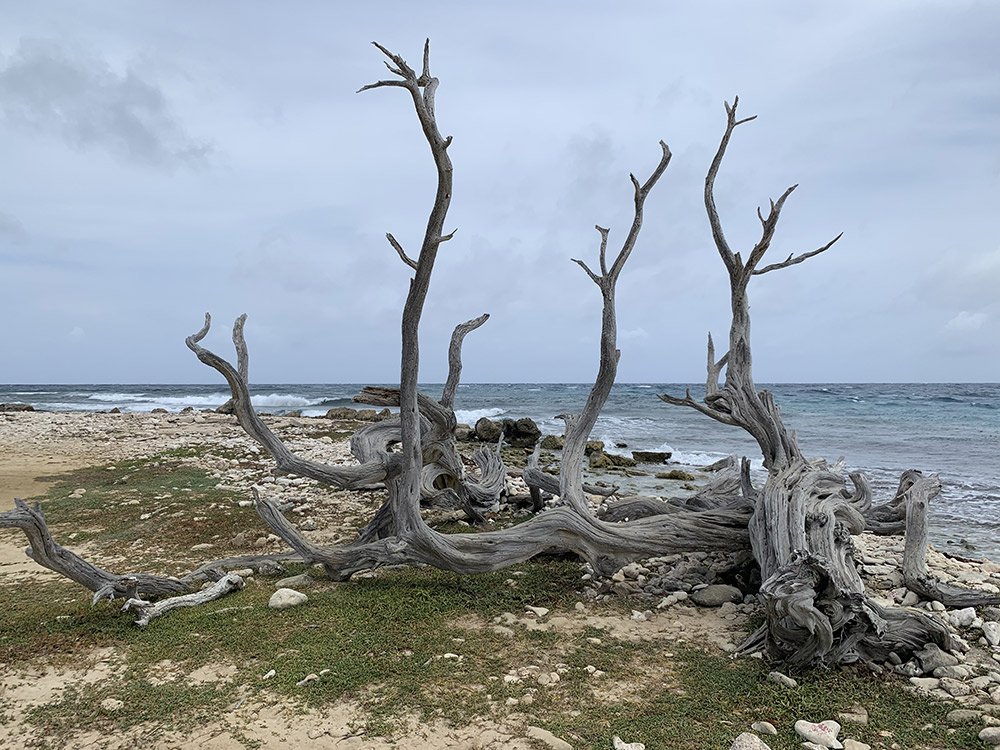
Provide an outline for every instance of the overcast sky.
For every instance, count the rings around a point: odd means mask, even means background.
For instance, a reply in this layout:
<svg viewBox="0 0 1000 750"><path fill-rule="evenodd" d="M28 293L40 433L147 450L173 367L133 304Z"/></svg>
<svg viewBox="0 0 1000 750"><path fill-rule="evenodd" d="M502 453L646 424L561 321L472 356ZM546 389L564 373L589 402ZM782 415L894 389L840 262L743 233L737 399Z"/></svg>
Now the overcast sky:
<svg viewBox="0 0 1000 750"><path fill-rule="evenodd" d="M388 230L415 253L435 190L433 164L405 91L387 88L356 95L359 86L387 75L373 38L418 64L423 38L431 36L440 128L454 137L455 195L447 225L459 232L440 252L422 327L422 380L443 379L448 334L456 323L488 311L493 318L466 341L465 382L578 382L594 377L599 329L600 293L569 258L596 258L599 222L619 245L631 219L630 170L644 178L657 162L660 138L671 146L674 161L647 201L644 231L619 283L620 381L702 381L706 331L726 339L728 302L725 272L712 244L701 198L703 178L725 124L724 101L739 93L741 112L760 116L736 132L717 183L716 198L732 245L751 247L760 230L755 208L796 182L772 248L772 262L845 235L829 253L754 281L751 293L757 381L1000 381L1000 3L896 1L747 3L583 2L378 3L74 2L0 2L0 297L2 382L215 382L182 344L210 310L217 324L209 343L227 353L232 319L246 311L252 380L259 382L385 382L398 379L400 309L410 275L383 238Z"/></svg>

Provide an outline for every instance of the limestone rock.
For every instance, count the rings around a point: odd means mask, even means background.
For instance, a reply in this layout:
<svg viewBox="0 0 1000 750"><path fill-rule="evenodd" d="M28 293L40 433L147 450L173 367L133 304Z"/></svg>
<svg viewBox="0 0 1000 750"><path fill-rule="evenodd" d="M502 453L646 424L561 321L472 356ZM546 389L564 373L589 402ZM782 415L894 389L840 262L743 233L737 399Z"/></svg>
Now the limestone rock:
<svg viewBox="0 0 1000 750"><path fill-rule="evenodd" d="M815 723L804 720L797 720L794 725L795 732L805 741L812 742L821 747L842 750L843 745L837 738L841 728L839 723L831 720Z"/></svg>
<svg viewBox="0 0 1000 750"><path fill-rule="evenodd" d="M856 704L846 711L838 713L836 717L842 724L851 723L849 724L866 725L869 723L869 713L865 707Z"/></svg>
<svg viewBox="0 0 1000 750"><path fill-rule="evenodd" d="M978 722L983 712L967 709L955 709L948 713L945 720L950 724L954 725L958 725Z"/></svg>
<svg viewBox="0 0 1000 750"><path fill-rule="evenodd" d="M632 451L632 458L638 463L660 464L665 463L671 457L672 453L663 451Z"/></svg>
<svg viewBox="0 0 1000 750"><path fill-rule="evenodd" d="M776 671L772 671L767 676L768 681L790 689L796 688L798 686L796 681L788 676Z"/></svg>
<svg viewBox="0 0 1000 750"><path fill-rule="evenodd" d="M917 651L915 655L919 661L924 673L931 673L939 667L946 666L957 666L961 661L955 656L940 649L936 644L928 643L921 651Z"/></svg>
<svg viewBox="0 0 1000 750"><path fill-rule="evenodd" d="M297 606L308 602L308 597L302 593L289 588L280 588L271 596L268 605L272 609L283 609Z"/></svg>
<svg viewBox="0 0 1000 750"><path fill-rule="evenodd" d="M712 584L691 593L690 598L695 604L705 607L717 607L727 602L742 603L743 599L743 593L736 587L724 584Z"/></svg>
<svg viewBox="0 0 1000 750"><path fill-rule="evenodd" d="M751 729L758 733L773 736L778 734L777 730L774 725L767 721L758 721L751 724Z"/></svg>
<svg viewBox="0 0 1000 750"><path fill-rule="evenodd" d="M643 743L637 742L626 743L618 736L613 736L613 750L645 750L645 746Z"/></svg>
<svg viewBox="0 0 1000 750"><path fill-rule="evenodd" d="M536 423L528 417L515 420L505 419L502 424L502 430L506 441L514 447L528 448L533 447L541 436L541 432ZM477 423L477 435L478 433L478 421Z"/></svg>
<svg viewBox="0 0 1000 750"><path fill-rule="evenodd" d="M655 478L683 481L692 481L695 479L694 475L689 472L678 469L674 469L666 472L658 472Z"/></svg>
<svg viewBox="0 0 1000 750"><path fill-rule="evenodd" d="M984 728L977 737L982 741L995 746L1000 744L1000 727L994 726Z"/></svg>
<svg viewBox="0 0 1000 750"><path fill-rule="evenodd" d="M843 746L845 750L871 750L871 745L859 741L854 739L849 738L844 740Z"/></svg>
<svg viewBox="0 0 1000 750"><path fill-rule="evenodd" d="M547 450L561 450L564 446L565 440L563 436L547 435L541 439L541 448Z"/></svg>
<svg viewBox="0 0 1000 750"><path fill-rule="evenodd" d="M949 621L954 627L966 628L970 627L976 618L976 611L972 606L967 608L951 611L949 614Z"/></svg>
<svg viewBox="0 0 1000 750"><path fill-rule="evenodd" d="M474 430L476 435L481 441L495 443L498 441L503 431L502 426L486 417L482 417L476 423Z"/></svg>
<svg viewBox="0 0 1000 750"><path fill-rule="evenodd" d="M276 589L299 587L308 586L316 582L313 578L307 574L301 574L293 576L287 577L277 581L274 585Z"/></svg>
<svg viewBox="0 0 1000 750"><path fill-rule="evenodd" d="M125 705L123 701L113 698L107 698L102 700L100 706L101 710L105 713L115 713L121 710Z"/></svg>
<svg viewBox="0 0 1000 750"><path fill-rule="evenodd" d="M770 748L761 738L754 734L745 732L736 737L729 750L770 750Z"/></svg>
<svg viewBox="0 0 1000 750"><path fill-rule="evenodd" d="M989 645L995 647L1000 645L1000 623L991 621L989 622L983 622L982 629L985 637Z"/></svg>

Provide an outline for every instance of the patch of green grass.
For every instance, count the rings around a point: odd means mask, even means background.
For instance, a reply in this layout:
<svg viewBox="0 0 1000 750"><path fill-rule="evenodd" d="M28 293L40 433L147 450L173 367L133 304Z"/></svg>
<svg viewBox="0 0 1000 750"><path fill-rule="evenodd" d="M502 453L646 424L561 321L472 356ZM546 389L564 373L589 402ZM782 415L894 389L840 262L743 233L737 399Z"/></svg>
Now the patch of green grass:
<svg viewBox="0 0 1000 750"><path fill-rule="evenodd" d="M795 720L822 721L859 703L870 712L869 726L845 725L842 734L878 747L888 747L891 742L909 748L976 748L978 725L951 730L944 720L955 704L939 704L904 691L897 680L877 678L865 672L839 671L815 671L801 678L799 687L791 691L766 681L768 667L753 659L736 660L686 647L669 646L674 658L657 657L669 647L666 643L657 649L647 644L643 652L625 644L622 655L632 654L615 667L617 675L637 682L640 690L629 699L607 702L579 703L580 715L558 712L535 716L539 723L572 743L587 747L606 747L615 733L628 741L641 740L649 746L683 749L726 748L740 732L748 731L752 722L766 720L778 727L778 736L765 738L772 750L794 750L803 742L792 730ZM665 684L657 688L656 674L665 676Z"/></svg>
<svg viewBox="0 0 1000 750"><path fill-rule="evenodd" d="M110 467L93 467L72 471L54 478L55 482L40 502L51 530L60 543L72 546L89 543L99 552L126 556L132 564L181 563L191 556L190 548L195 544L212 543L224 554L228 540L241 530L263 528L252 509L238 507L239 494L216 488L218 481L196 465L174 454L186 453L188 448L147 459L119 462ZM72 494L77 488L87 491L81 497Z"/></svg>

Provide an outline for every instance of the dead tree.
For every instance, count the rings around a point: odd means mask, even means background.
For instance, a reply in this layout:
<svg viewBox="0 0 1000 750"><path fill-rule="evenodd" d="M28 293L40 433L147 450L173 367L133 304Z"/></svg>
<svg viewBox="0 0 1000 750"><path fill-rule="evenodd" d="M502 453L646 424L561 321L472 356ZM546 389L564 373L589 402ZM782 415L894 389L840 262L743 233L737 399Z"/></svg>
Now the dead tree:
<svg viewBox="0 0 1000 750"><path fill-rule="evenodd" d="M455 429L457 424L453 408L462 367L461 350L465 336L483 325L490 318L487 313L461 324L454 329L449 348L449 372L440 401L436 403L424 396L419 396L424 465L421 478L421 496L425 503L463 508L471 521L482 522L487 511L495 509L505 488L504 478L506 471L501 455L502 436L494 450L480 448L474 453L473 462L478 469L478 476L473 476L466 471L456 446ZM357 431L351 441L352 454L362 463L401 441L401 418L397 415ZM379 406L400 406L399 389L369 387L353 398L357 402ZM384 535L389 529L377 523L378 533ZM398 243L392 238L393 247L399 247Z"/></svg>
<svg viewBox="0 0 1000 750"><path fill-rule="evenodd" d="M748 288L752 278L791 267L827 251L841 235L816 249L767 265L760 265L770 248L784 204L796 186L789 187L765 213L757 209L762 235L744 258L726 239L714 198L714 183L734 129L755 117L737 118L738 99L726 107L727 125L706 177L703 195L714 243L729 276L731 311L728 351L717 359L711 335L708 337L706 392L701 403L690 397L660 396L668 404L692 408L721 423L745 429L758 443L768 475L763 487L757 494L749 528L752 550L761 570L761 592L766 612L766 624L744 644L744 651L766 646L771 657L794 666L831 665L859 660L884 660L890 651L906 653L929 642L948 646L948 630L919 610L882 607L867 596L854 561L851 536L865 529L865 514L871 510L871 492L861 475L851 475L851 487L841 471L821 460L809 460L802 454L794 433L787 428L772 394L755 386L752 373ZM919 545L926 545L925 531L919 537ZM923 528L914 515L910 522ZM719 382L724 367L726 380Z"/></svg>
<svg viewBox="0 0 1000 750"><path fill-rule="evenodd" d="M603 523L590 512L584 492L582 470L586 442L614 382L619 356L616 344L615 287L640 233L645 200L666 169L672 154L663 142L660 161L644 183L632 175L635 214L619 253L608 259L609 230L599 227L598 272L576 260L600 290L603 303L599 372L581 414L565 416L567 426L559 491L566 505L540 514L512 529L472 534L441 534L430 528L419 514L427 447L445 436L443 416L437 429L432 415L444 407L417 392L419 356L418 327L439 247L455 233L443 233L451 197L452 164L447 152L452 139L440 134L433 105L439 81L429 73L429 49L425 43L422 70L419 74L399 56L376 44L396 78L380 81L360 89L401 88L408 92L437 170L437 190L419 253L414 260L391 234L390 245L414 273L403 310L401 372L399 392L401 452L375 451L357 467L323 467L294 457L252 412L248 387L237 368L199 345L207 330L188 338L188 345L201 361L219 371L229 383L239 424L274 457L280 469L310 477L338 487L353 487L360 482L385 481L388 497L377 526L381 533L365 533L352 544L324 547L307 541L266 497L256 503L263 521L307 561L323 565L330 577L341 580L358 571L385 565L426 564L463 573L490 572L552 550L576 552L600 573L612 573L629 561L645 556L698 549L746 549L749 509L743 515L715 510L683 512L624 524ZM452 371L457 374L461 351L453 347ZM448 385L441 401L450 404ZM240 330L237 351L245 347ZM422 412L431 425L422 428Z"/></svg>

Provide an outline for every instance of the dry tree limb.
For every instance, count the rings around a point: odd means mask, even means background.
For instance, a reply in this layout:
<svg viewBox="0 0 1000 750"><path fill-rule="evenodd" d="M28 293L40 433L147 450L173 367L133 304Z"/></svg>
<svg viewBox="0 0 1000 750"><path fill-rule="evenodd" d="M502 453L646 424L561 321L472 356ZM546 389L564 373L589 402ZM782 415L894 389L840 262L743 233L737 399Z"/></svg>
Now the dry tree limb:
<svg viewBox="0 0 1000 750"><path fill-rule="evenodd" d="M13 510L0 513L0 528L17 528L24 532L30 545L25 551L27 556L42 566L68 578L95 593L94 603L104 598L120 598L136 592L147 597L172 596L190 591L190 584L175 578L139 573L119 575L108 572L88 562L78 555L56 543L49 530L40 506L31 507L21 499L15 499L15 506Z"/></svg>
<svg viewBox="0 0 1000 750"><path fill-rule="evenodd" d="M245 382L249 383L249 359L244 336L243 331L247 317L247 314L240 314L234 323L232 338L236 347L237 357L237 370L240 378ZM221 406L216 411L223 414L232 414L234 410L234 399L231 395L230 398Z"/></svg>
<svg viewBox="0 0 1000 750"><path fill-rule="evenodd" d="M221 357L199 345L211 328L211 316L206 312L204 328L186 338L186 345L205 364L219 372L226 380L233 395L233 411L242 429L262 446L275 461L279 471L308 477L324 483L345 489L361 488L385 480L400 469L399 458L388 454L356 466L334 466L307 460L293 454L254 411L251 402L248 383L238 370ZM234 344L241 357L245 356L246 346L242 325L233 327Z"/></svg>
<svg viewBox="0 0 1000 750"><path fill-rule="evenodd" d="M560 482L558 476L547 473L539 468L541 444L537 441L534 449L521 473L521 477L529 489L534 511L540 511L543 506L541 493L560 495ZM582 487L584 492L588 494L609 497L617 494L620 490L619 486L601 487L584 483Z"/></svg>
<svg viewBox="0 0 1000 750"><path fill-rule="evenodd" d="M135 622L139 627L145 627L155 618L163 616L176 609L198 606L218 599L230 593L241 590L244 586L244 580L236 574L229 573L211 585L197 592L168 598L154 603L136 598L129 598L122 607L122 612L134 612L139 615Z"/></svg>
<svg viewBox="0 0 1000 750"><path fill-rule="evenodd" d="M925 476L914 470L909 471L913 480L904 492L905 522L906 529L903 562L904 583L908 589L924 598L938 601L950 608L977 607L1000 604L1000 594L963 588L945 584L935 579L927 570L927 511L929 503L940 493L941 485L937 476Z"/></svg>
<svg viewBox="0 0 1000 750"><path fill-rule="evenodd" d="M449 367L447 379L444 386L440 402L443 407L453 410L456 391L459 384L462 367L462 346L466 336L486 323L489 318L489 314L485 313L478 317L460 324L454 329L450 342L448 356Z"/></svg>

